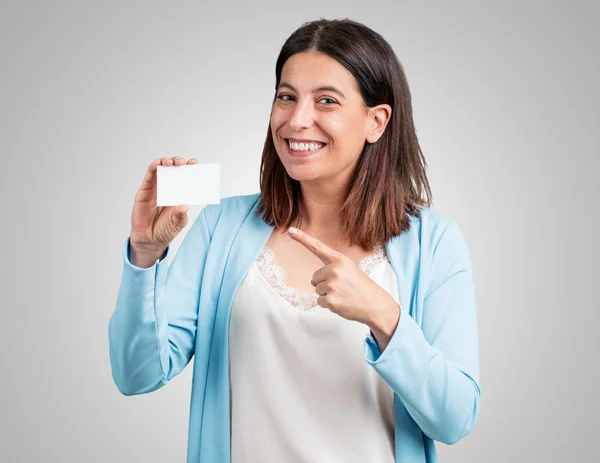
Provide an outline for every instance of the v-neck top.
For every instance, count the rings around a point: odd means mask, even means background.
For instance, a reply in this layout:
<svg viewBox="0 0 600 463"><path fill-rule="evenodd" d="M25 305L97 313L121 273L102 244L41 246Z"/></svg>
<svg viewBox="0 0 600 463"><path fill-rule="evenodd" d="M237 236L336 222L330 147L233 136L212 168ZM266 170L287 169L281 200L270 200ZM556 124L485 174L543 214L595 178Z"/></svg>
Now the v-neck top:
<svg viewBox="0 0 600 463"><path fill-rule="evenodd" d="M318 305L316 292L299 292L287 283L284 270L275 263L275 254L270 248L264 247L246 275L234 298L231 314L229 340L231 447L231 463L244 463L270 461L279 462L350 463L354 462L391 463L395 460L393 390L364 359L364 342L371 332L367 325L345 319ZM398 301L397 280L383 246L378 246L375 251L359 261L359 267Z"/></svg>

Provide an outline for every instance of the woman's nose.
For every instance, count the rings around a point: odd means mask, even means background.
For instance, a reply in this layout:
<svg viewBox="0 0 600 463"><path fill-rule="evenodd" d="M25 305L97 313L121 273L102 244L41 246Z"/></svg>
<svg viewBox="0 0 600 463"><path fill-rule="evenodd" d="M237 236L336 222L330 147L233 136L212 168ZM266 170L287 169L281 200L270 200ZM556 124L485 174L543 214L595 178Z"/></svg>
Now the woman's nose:
<svg viewBox="0 0 600 463"><path fill-rule="evenodd" d="M307 128L312 125L313 117L313 109L310 102L299 102L296 106L293 112L290 117L289 124L292 129L297 130Z"/></svg>

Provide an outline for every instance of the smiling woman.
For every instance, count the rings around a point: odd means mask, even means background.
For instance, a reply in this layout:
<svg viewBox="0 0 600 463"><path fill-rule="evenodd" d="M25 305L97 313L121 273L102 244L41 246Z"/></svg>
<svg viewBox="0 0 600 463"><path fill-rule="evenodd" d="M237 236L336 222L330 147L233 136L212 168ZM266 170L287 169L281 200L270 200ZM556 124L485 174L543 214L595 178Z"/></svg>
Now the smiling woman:
<svg viewBox="0 0 600 463"><path fill-rule="evenodd" d="M261 202L259 209L265 221L283 229L295 224L299 226L311 217L309 200L314 185L330 185L328 196L337 195L335 211L341 225L339 232L346 243L369 250L409 227L409 214L415 214L420 206L430 206L432 195L425 171L426 163L420 148L413 121L410 91L404 71L393 50L381 35L361 24L350 20L319 20L305 24L291 35L283 46L276 63L275 96L261 162ZM311 143L318 142L322 148L315 150ZM304 217L300 212L301 206L308 210ZM377 226L373 227L373 217L378 217Z"/></svg>
<svg viewBox="0 0 600 463"><path fill-rule="evenodd" d="M123 275L117 303L109 324L110 357L114 381L124 395L142 394L161 388L182 371L194 355L188 450L188 462L373 462L437 462L435 441L452 444L469 434L477 419L480 400L477 325L471 263L464 236L455 221L430 209L431 194L412 117L411 98L404 72L389 44L377 33L354 20L318 20L303 25L287 39L277 60L275 93L261 163L260 193L222 198L220 204L204 207L168 267L169 244L186 224L185 207L171 210L156 208L156 161L151 164L133 204L132 231L123 248ZM183 165L185 159L162 160L163 165Z"/></svg>

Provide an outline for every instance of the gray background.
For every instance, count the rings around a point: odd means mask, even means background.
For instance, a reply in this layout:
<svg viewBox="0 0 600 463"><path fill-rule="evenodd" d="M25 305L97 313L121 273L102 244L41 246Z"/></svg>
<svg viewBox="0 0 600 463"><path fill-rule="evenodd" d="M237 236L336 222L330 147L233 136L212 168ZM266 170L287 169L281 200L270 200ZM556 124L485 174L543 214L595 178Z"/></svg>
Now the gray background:
<svg viewBox="0 0 600 463"><path fill-rule="evenodd" d="M192 365L163 389L143 396L123 397L112 382L106 332L121 277L121 249L129 230L133 198L148 165L155 157L179 155L222 164L222 196L257 193L260 158L273 94L275 59L284 40L305 20L350 17L377 30L391 43L405 68L412 91L417 130L428 164L436 209L456 219L467 237L472 255L478 304L482 399L481 415L472 433L454 446L437 445L442 462L531 462L594 461L599 412L598 333L600 300L598 219L599 118L598 7L594 2L422 2L417 5L392 0L385 2L267 2L252 4L169 2L2 2L0 8L0 131L3 265L1 283L0 338L3 351L0 424L0 462L185 462ZM190 207L190 223L196 219L200 207ZM190 224L173 245L179 246Z"/></svg>

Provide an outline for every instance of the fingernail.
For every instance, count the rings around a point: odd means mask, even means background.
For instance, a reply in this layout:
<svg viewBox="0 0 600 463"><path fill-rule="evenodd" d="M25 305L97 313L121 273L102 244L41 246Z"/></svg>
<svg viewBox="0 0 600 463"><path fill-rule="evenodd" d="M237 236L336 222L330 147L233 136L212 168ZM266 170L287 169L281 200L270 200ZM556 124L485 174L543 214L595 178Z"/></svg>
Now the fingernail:
<svg viewBox="0 0 600 463"><path fill-rule="evenodd" d="M290 234L295 235L299 232L298 231L296 228L292 227L290 227L288 231L289 231Z"/></svg>

